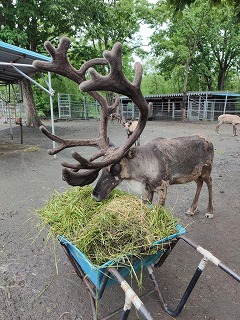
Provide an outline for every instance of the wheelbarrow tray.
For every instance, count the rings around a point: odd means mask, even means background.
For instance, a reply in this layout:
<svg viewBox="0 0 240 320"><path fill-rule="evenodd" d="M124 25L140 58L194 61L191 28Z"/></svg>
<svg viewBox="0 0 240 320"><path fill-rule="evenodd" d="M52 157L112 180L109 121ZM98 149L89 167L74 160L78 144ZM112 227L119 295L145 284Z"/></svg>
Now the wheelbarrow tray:
<svg viewBox="0 0 240 320"><path fill-rule="evenodd" d="M106 275L106 268L115 266L123 278L127 277L132 271L136 272L148 266L153 264L165 251L161 246L165 243L170 243L173 239L182 234L186 233L186 229L179 225L176 225L176 233L170 235L153 243L152 243L151 247L158 246L159 250L153 254L148 255L138 258L131 259L132 255L127 257L126 261L131 260L131 265L118 262L114 260L110 260L102 265L98 266L93 265L89 259L74 245L68 240L62 236L58 236L58 239L62 245L64 245L80 267L88 279L93 283L95 287L99 289L104 275ZM117 281L109 276L109 278L106 286L110 286Z"/></svg>

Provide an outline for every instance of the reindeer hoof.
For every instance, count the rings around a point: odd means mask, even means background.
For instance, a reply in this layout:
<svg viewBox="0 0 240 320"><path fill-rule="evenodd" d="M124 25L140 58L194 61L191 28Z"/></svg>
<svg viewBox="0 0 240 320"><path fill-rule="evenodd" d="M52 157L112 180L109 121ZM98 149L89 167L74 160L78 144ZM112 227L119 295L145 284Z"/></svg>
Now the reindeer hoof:
<svg viewBox="0 0 240 320"><path fill-rule="evenodd" d="M194 215L194 212L193 212L189 210L186 212L186 215L192 215L190 216Z"/></svg>
<svg viewBox="0 0 240 320"><path fill-rule="evenodd" d="M209 218L210 219L214 218L214 214L212 213L207 213L209 212L205 213L205 217Z"/></svg>

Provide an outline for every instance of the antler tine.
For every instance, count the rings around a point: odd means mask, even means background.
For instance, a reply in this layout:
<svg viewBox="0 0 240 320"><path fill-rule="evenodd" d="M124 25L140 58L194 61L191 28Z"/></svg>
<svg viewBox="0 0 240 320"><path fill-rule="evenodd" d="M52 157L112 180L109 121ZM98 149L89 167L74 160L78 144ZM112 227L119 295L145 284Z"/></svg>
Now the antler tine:
<svg viewBox="0 0 240 320"><path fill-rule="evenodd" d="M87 79L85 77L84 69L96 64L103 64L101 65L107 64L106 59L102 58L93 59L88 61L85 65L81 71L74 68L69 62L67 56L68 49L70 48L70 39L66 37L62 37L56 50L53 45L48 41L45 42L44 45L47 50L53 58L51 62L46 62L38 60L33 61L33 65L37 70L48 71L53 72L57 74L62 75L70 79L79 84Z"/></svg>
<svg viewBox="0 0 240 320"><path fill-rule="evenodd" d="M138 108L140 113L138 124L134 132L133 133L123 146L117 149L111 154L105 157L104 161L100 162L93 162L84 164L84 168L88 169L107 166L121 158L138 139L146 124L149 112L149 107L147 102L141 92L140 86L142 78L143 69L141 63L136 63L134 67L135 71L135 76L133 82L131 83L126 79L122 71L122 47L121 43L116 43L111 51L104 51L104 57L109 63L110 67L110 71L109 75L105 76L100 75L94 68L90 67L89 72L91 79L85 81L80 84L80 89L85 92L96 90L106 90L119 93L120 94L124 94L132 100Z"/></svg>
<svg viewBox="0 0 240 320"><path fill-rule="evenodd" d="M72 67L67 58L67 52L70 46L70 40L64 36L61 40L57 49L52 46L50 42L45 43L46 48L53 58L52 62L33 61L33 64L36 69L41 70L51 71L64 76L79 84L82 91L85 91L100 103L101 107L101 119L99 127L99 137L96 139L66 140L60 138L52 134L45 129L42 129L43 133L52 140L58 143L57 147L49 151L50 154L54 154L66 148L74 146L86 146L86 145L98 147L101 151L92 156L89 161L76 153L71 154L79 163L74 165L64 163L66 167L76 170L83 169L94 169L94 172L120 159L136 141L144 128L148 117L148 105L141 92L140 87L142 76L142 66L138 63L135 64L135 77L132 83L127 80L123 74L122 69L122 44L116 43L111 51L104 51L104 58L93 59L87 62L78 70ZM106 153L110 146L110 143L107 137L107 131L108 113L112 111L120 101L118 96L112 106L108 106L106 101L96 90L110 91L127 95L135 104L139 108L140 114L138 125L134 132L122 147L118 148L112 153ZM108 62L110 66L110 74L107 76L103 76L97 73L93 67L97 64L106 64ZM93 161L104 154L104 160L99 162ZM87 80L85 75L88 69L92 80ZM91 176L92 170L89 170L89 176Z"/></svg>
<svg viewBox="0 0 240 320"><path fill-rule="evenodd" d="M103 55L109 63L110 67L110 71L109 75L105 76L100 75L94 68L90 67L89 70L89 74L91 75L91 79L87 80L80 84L80 89L84 92L102 90L115 92L120 94L124 94L133 100L136 99L136 94L142 96L140 88L141 81L143 72L142 65L138 62L134 64L135 76L133 82L131 83L126 79L122 71L122 44L118 42L119 43L115 43L111 51L104 51ZM142 97L145 102L145 108L147 103L143 97ZM144 107L139 106L140 109L144 109Z"/></svg>
<svg viewBox="0 0 240 320"><path fill-rule="evenodd" d="M63 180L64 180L69 184L73 186L84 186L89 184L96 180L97 177L101 169L92 170L88 170L83 172L73 172L67 169L68 168L63 168L62 172L63 176Z"/></svg>
<svg viewBox="0 0 240 320"><path fill-rule="evenodd" d="M39 127L40 131L50 139L53 141L57 142L58 146L52 149L49 149L48 152L51 156L58 153L66 148L68 148L78 146L91 146L100 148L100 146L105 148L105 144L103 143L103 139L99 138L93 139L63 139L53 134L49 131L43 126L43 125Z"/></svg>
<svg viewBox="0 0 240 320"><path fill-rule="evenodd" d="M35 60L32 65L38 70L49 71L62 75L70 79L79 84L86 80L85 75L86 71L92 66L99 64L103 65L108 63L105 58L97 58L88 61L81 66L80 70L76 70L69 62L67 56L68 49L70 48L70 39L66 37L61 38L57 49L48 41L44 42L45 47L52 57L52 62L46 62ZM100 134L98 138L94 139L88 139L64 140L48 131L45 127L41 126L40 129L45 135L53 141L57 142L58 146L47 151L51 155L56 154L66 148L78 146L95 146L103 150L93 155L90 159L97 159L109 148L107 133L107 123L108 113L115 109L120 102L118 94L113 105L109 106L103 96L97 92L93 91L88 93L91 96L97 101L98 101L101 107L101 119L99 127ZM85 164L87 160L83 158ZM72 166L68 164L70 168Z"/></svg>

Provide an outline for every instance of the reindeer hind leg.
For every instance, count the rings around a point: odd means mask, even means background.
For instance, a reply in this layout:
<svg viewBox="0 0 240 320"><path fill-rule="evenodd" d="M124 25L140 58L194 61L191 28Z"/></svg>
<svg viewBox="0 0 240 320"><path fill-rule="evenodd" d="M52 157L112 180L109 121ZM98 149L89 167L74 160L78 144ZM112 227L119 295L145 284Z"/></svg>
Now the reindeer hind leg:
<svg viewBox="0 0 240 320"><path fill-rule="evenodd" d="M206 217L212 219L214 216L213 210L212 197L212 179L210 175L207 179L204 179L205 183L207 184L209 197L207 211L205 214Z"/></svg>
<svg viewBox="0 0 240 320"><path fill-rule="evenodd" d="M195 181L197 185L197 187L196 192L192 203L191 206L186 213L188 215L193 215L197 212L198 206L198 202L199 198L203 183L203 180L201 176Z"/></svg>
<svg viewBox="0 0 240 320"><path fill-rule="evenodd" d="M233 136L237 136L237 129L235 124L233 124Z"/></svg>

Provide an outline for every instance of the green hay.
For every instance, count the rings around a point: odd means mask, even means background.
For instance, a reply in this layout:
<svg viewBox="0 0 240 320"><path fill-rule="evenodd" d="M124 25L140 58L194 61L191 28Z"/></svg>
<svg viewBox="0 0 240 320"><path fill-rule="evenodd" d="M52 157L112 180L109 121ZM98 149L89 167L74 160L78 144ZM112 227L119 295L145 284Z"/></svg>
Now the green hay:
<svg viewBox="0 0 240 320"><path fill-rule="evenodd" d="M178 220L165 210L163 207L157 206L150 208L135 196L123 191L115 190L110 194L109 198L101 202L97 202L91 198L92 189L89 185L84 187L74 187L62 193L55 192L52 197L41 210L37 210L44 225L50 226L50 233L55 236L62 235L70 241L86 255L93 265L99 266L110 260L117 260L122 259L129 254L139 256L148 254L149 246L154 242L175 233Z"/></svg>

